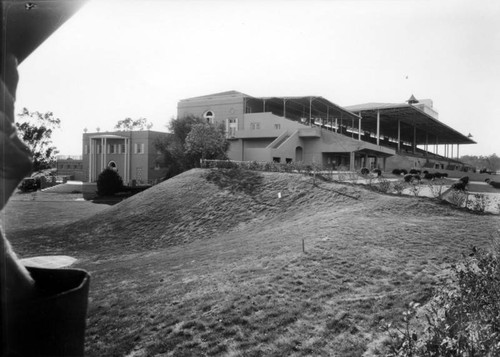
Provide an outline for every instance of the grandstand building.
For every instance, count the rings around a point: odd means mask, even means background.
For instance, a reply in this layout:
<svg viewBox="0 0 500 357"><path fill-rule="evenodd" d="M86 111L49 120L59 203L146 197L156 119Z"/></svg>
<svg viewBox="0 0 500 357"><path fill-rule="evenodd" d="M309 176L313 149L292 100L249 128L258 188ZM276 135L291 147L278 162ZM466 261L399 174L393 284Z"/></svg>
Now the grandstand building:
<svg viewBox="0 0 500 357"><path fill-rule="evenodd" d="M288 97L253 97L234 90L220 93L181 100L178 104L178 117L192 115L204 118L208 123L224 125L231 145L228 154L230 159L240 161L260 161L317 163L329 168L357 170L363 167L378 168L387 171L397 168L423 168L457 170L465 170L465 165L458 160L460 144L474 144L470 137L463 135L440 121L431 100L418 101L412 96L408 102L399 104L373 103L342 107L320 96ZM439 156L438 148L445 152Z"/></svg>

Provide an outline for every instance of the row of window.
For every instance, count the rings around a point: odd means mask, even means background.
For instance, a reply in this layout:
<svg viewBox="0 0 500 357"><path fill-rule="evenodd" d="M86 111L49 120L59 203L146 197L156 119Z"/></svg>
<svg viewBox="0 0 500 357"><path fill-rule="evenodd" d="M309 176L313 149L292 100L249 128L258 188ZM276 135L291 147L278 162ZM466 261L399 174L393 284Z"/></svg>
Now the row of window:
<svg viewBox="0 0 500 357"><path fill-rule="evenodd" d="M107 144L106 149L107 147L106 154L123 154L127 153L126 146L125 144ZM144 143L134 143L133 148L133 154L145 154L145 148ZM93 153L98 154L102 154L102 144L96 144L93 148ZM89 146L85 144L84 149L84 154L89 154Z"/></svg>
<svg viewBox="0 0 500 357"><path fill-rule="evenodd" d="M260 123L258 122L252 122L254 123L250 123L250 129L253 130L260 130ZM281 129L281 125L279 124L274 124L274 128L275 130L279 130Z"/></svg>

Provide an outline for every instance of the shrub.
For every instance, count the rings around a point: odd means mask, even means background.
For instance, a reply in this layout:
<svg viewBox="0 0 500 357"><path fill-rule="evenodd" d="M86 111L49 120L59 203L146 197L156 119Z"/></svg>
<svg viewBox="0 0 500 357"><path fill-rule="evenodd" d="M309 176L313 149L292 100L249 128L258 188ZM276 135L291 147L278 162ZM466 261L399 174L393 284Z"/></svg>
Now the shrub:
<svg viewBox="0 0 500 357"><path fill-rule="evenodd" d="M420 174L420 171L415 169L411 169L409 172L409 174L414 174L412 175L419 174Z"/></svg>
<svg viewBox="0 0 500 357"><path fill-rule="evenodd" d="M380 192L384 193L388 193L391 189L391 182L381 177L379 178L378 179L378 183L373 187Z"/></svg>
<svg viewBox="0 0 500 357"><path fill-rule="evenodd" d="M396 182L393 187L397 194L400 195L401 195L404 189L408 186L406 182L403 180Z"/></svg>
<svg viewBox="0 0 500 357"><path fill-rule="evenodd" d="M469 202L472 204L468 205L468 207L471 211L479 213L483 213L485 212L489 202L489 198L483 194L479 193L475 193L474 195L473 193L472 200Z"/></svg>
<svg viewBox="0 0 500 357"><path fill-rule="evenodd" d="M361 174L361 175L365 176L369 174L370 172L371 171L367 168L365 167L363 167L360 172Z"/></svg>
<svg viewBox="0 0 500 357"><path fill-rule="evenodd" d="M243 192L252 196L262 184L263 180L262 174L254 171L237 168L231 168L229 169L211 169L205 177L207 181L215 184L222 189L228 189L231 193L239 192Z"/></svg>
<svg viewBox="0 0 500 357"><path fill-rule="evenodd" d="M413 182L409 185L410 191L416 198L418 196L422 187L421 186L419 182Z"/></svg>
<svg viewBox="0 0 500 357"><path fill-rule="evenodd" d="M405 169L401 169L401 173L404 175L407 175L408 173L409 172Z"/></svg>
<svg viewBox="0 0 500 357"><path fill-rule="evenodd" d="M412 303L403 316L403 328L387 329L390 339L388 356L496 356L500 355L500 293L500 251L497 239L496 245L491 253L472 247L468 256L464 259L463 263L452 267L452 278L443 284L428 306L424 310L426 323L419 329L412 327L412 317L416 315L418 306Z"/></svg>
<svg viewBox="0 0 500 357"><path fill-rule="evenodd" d="M457 207L462 207L467 205L468 195L468 193L462 190L458 190L452 189L449 194L447 198L448 202Z"/></svg>
<svg viewBox="0 0 500 357"><path fill-rule="evenodd" d="M428 183L428 186L433 197L438 198L442 195L444 186L444 181L440 179L436 179L438 180L433 180ZM429 175L433 175L431 174L426 174Z"/></svg>
<svg viewBox="0 0 500 357"><path fill-rule="evenodd" d="M118 173L112 169L108 168L99 174L97 182L97 194L100 196L111 196L119 192L123 189L123 183L122 179Z"/></svg>
<svg viewBox="0 0 500 357"><path fill-rule="evenodd" d="M377 169L372 170L373 173L377 174L377 176L381 176L382 172L381 170L377 168Z"/></svg>
<svg viewBox="0 0 500 357"><path fill-rule="evenodd" d="M395 169L392 171L392 175L393 174L397 176L400 176L402 172L401 171L400 169Z"/></svg>
<svg viewBox="0 0 500 357"><path fill-rule="evenodd" d="M409 174L405 174L403 178L405 182L409 183L413 181L413 175Z"/></svg>

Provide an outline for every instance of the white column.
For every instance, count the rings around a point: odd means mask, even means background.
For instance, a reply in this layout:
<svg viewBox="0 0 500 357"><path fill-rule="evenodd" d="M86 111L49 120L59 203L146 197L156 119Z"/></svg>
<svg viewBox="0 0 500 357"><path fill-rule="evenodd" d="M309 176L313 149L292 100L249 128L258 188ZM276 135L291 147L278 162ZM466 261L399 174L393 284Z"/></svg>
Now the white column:
<svg viewBox="0 0 500 357"><path fill-rule="evenodd" d="M329 123L328 121L329 117L329 106L327 106L327 113L326 120L327 126Z"/></svg>
<svg viewBox="0 0 500 357"><path fill-rule="evenodd" d="M88 182L92 182L92 140L89 136L89 177Z"/></svg>
<svg viewBox="0 0 500 357"><path fill-rule="evenodd" d="M397 127L398 129L397 136L397 147L399 153L400 150L400 143L401 139L400 126L400 121L398 118L397 125L398 123Z"/></svg>
<svg viewBox="0 0 500 357"><path fill-rule="evenodd" d="M457 160L461 159L460 158L459 153L459 144L457 144Z"/></svg>
<svg viewBox="0 0 500 357"><path fill-rule="evenodd" d="M412 151L414 155L416 152L416 126L414 122L413 124L413 149Z"/></svg>
<svg viewBox="0 0 500 357"><path fill-rule="evenodd" d="M108 139L104 138L104 144L105 148L104 153L103 170L107 168L107 161L106 163L107 157L107 140Z"/></svg>
<svg viewBox="0 0 500 357"><path fill-rule="evenodd" d="M361 139L361 113L360 116L358 120L358 141L362 140Z"/></svg>
<svg viewBox="0 0 500 357"><path fill-rule="evenodd" d="M380 137L380 113L378 109L377 111L377 127L376 140L376 144L379 145Z"/></svg>
<svg viewBox="0 0 500 357"><path fill-rule="evenodd" d="M312 97L310 97L309 100L310 107L309 110L310 108L309 113L309 122L311 127L312 125Z"/></svg>
<svg viewBox="0 0 500 357"><path fill-rule="evenodd" d="M127 172L127 162L126 157L127 159L126 151L127 153L126 146L126 138L123 139L124 153L123 151L124 157L124 161L123 178L124 184L127 184L127 176L126 178Z"/></svg>
<svg viewBox="0 0 500 357"><path fill-rule="evenodd" d="M101 138L101 152L100 157L101 155L100 172L104 171L103 170L104 154L104 138Z"/></svg>

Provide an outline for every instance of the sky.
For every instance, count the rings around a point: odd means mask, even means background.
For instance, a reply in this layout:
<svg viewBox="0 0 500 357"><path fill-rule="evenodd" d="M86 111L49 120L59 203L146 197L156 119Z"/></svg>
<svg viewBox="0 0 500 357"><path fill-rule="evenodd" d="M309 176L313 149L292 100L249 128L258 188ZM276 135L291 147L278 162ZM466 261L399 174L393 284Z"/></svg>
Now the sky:
<svg viewBox="0 0 500 357"><path fill-rule="evenodd" d="M81 137L84 131L111 131L119 119L144 117L154 124L152 130L167 131L167 124L176 114L178 101L185 98L231 90L235 90L254 96L321 96L341 106L372 102L403 103L413 94L418 99L431 98L441 121L465 135L472 134L477 144L460 146L460 155L500 155L500 11L500 1L366 0L345 1L311 0L220 0L195 1L191 0L91 0L19 66L20 78L16 106L19 113L24 106L32 111L51 111L62 120L61 128L54 133L54 143L63 155L82 155Z"/></svg>

